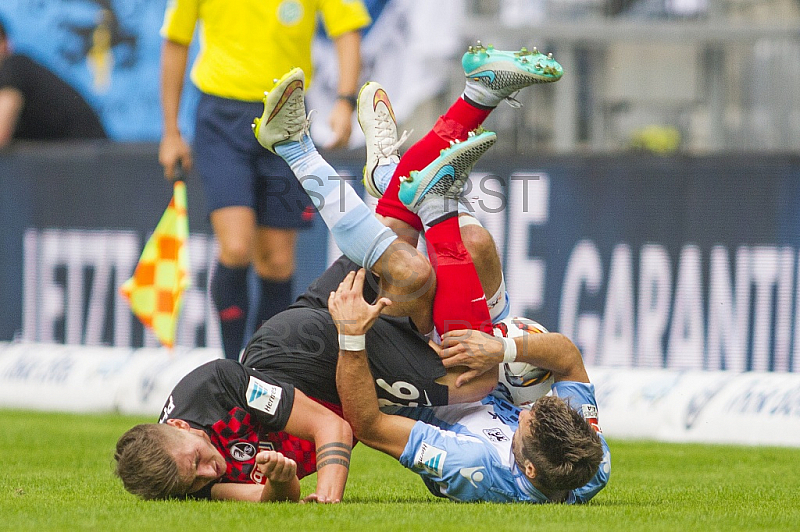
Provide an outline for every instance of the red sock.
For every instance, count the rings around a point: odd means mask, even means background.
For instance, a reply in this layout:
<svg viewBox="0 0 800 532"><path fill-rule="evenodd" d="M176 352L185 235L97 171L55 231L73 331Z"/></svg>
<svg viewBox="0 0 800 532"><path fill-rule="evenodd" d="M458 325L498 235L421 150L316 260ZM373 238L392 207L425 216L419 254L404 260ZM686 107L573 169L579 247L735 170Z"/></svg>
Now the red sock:
<svg viewBox="0 0 800 532"><path fill-rule="evenodd" d="M433 315L434 325L441 335L450 330L469 329L481 330L491 334L492 326L484 292L470 255L461 238L458 216L456 215L429 228L425 234L429 256L437 278L437 286L433 304Z"/></svg>
<svg viewBox="0 0 800 532"><path fill-rule="evenodd" d="M451 140L466 140L469 132L479 127L490 113L491 109L479 109L468 103L462 98L458 98L446 113L438 119L432 130L404 153L394 173L387 189L377 205L376 212L381 215L402 220L418 230L422 230L422 224L418 217L404 206L398 197L400 177L409 175L410 171L422 169L438 157L441 151L449 146Z"/></svg>

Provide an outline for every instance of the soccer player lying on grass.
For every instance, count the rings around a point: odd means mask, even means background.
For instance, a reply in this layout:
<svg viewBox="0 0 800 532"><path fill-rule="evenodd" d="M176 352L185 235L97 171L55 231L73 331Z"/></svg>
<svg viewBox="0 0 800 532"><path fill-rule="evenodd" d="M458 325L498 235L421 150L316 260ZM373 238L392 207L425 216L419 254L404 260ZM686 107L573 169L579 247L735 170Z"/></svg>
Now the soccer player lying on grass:
<svg viewBox="0 0 800 532"><path fill-rule="evenodd" d="M245 350L244 365L231 361L214 361L193 371L176 386L164 407L160 423L136 426L120 438L117 447L117 472L128 490L147 499L186 495L218 499L267 500L297 500L300 492L297 478L318 471L317 490L307 499L333 503L343 496L352 441L347 424L341 419L335 377L339 343L335 326L322 300L345 276L348 266L341 260L310 287L295 306L266 321ZM410 325L407 318L383 317L376 326L371 345L381 356L374 359L376 386L383 392L385 404L434 405L477 400L489 393L497 381L490 372L458 389L453 385L460 371L447 371L425 337ZM430 298L410 296L415 293L426 293L427 276L423 275L406 285L405 301L397 292L398 307L406 304L412 313L430 315ZM472 148L476 142L494 142L492 133L448 149L440 158L464 168L471 166L479 153ZM391 271L396 279L409 277L407 254L398 253L382 262L384 277ZM407 249L408 245L396 240L392 245ZM433 175L427 168L423 173Z"/></svg>
<svg viewBox="0 0 800 532"><path fill-rule="evenodd" d="M360 441L397 459L406 467L420 475L433 494L460 501L521 502L539 503L552 502L576 503L587 502L606 485L610 471L610 457L606 443L593 421L597 414L594 392L578 351L550 353L539 351L525 361L551 370L555 374L554 395L539 398L530 410L521 409L491 395L479 403L429 408L400 408L397 415L381 413L373 386L363 337L384 308L391 305L389 298L381 298L372 306L363 299L364 270L350 273L330 297L328 305L339 331L340 351L337 373L337 384L344 414ZM522 351L523 358L534 354Z"/></svg>
<svg viewBox="0 0 800 532"><path fill-rule="evenodd" d="M299 499L300 489L297 471L300 452L304 452L302 466L318 472L316 491L306 499L321 502L339 501L343 495L353 440L349 425L337 414L285 382L231 360L222 359L206 363L187 374L175 387L167 400L158 423L137 425L122 435L115 448L116 472L127 490L145 499L159 499L188 496L195 498L228 499L262 502ZM305 440L305 447L292 454L279 452L289 437L288 433Z"/></svg>
<svg viewBox="0 0 800 532"><path fill-rule="evenodd" d="M256 123L255 133L264 147L277 150L290 164L298 177L308 176L303 183L310 195L318 200L317 204L342 249L353 259L375 270L375 265L383 266L381 259L385 256L397 263L396 254L388 251L398 242L382 228L374 226L368 211L361 207L359 198L346 187L344 198L348 197L357 208L349 212L345 210L337 188L326 191L318 176L335 176L333 169L322 160L304 130L307 126L302 99L302 72L291 72L281 80L265 100L265 111L261 120ZM588 500L607 483L610 462L606 459L603 469L598 468L604 455L605 443L581 416L556 399L545 399L539 407L541 412L547 412L549 404L562 412L561 419L570 420L577 435L567 434L566 442L586 451L580 463L564 464L564 457L569 455L553 456L545 452L543 460L531 455L528 463L520 459L529 478L535 478L539 491L528 481L517 484L522 492L512 496L513 491L506 491L506 497L493 498L488 491L479 493L462 493L447 486L436 494L446 493L461 500L564 500L573 502ZM418 174L410 174L411 179L404 180L405 189L399 188L397 198L404 208L411 208L413 215L419 214L426 228L426 237L441 224L455 222L455 201L475 159L495 141L492 134L482 133L467 138L460 144L443 152L439 157ZM513 341L520 360L539 363L559 374L560 380L577 382L558 386L562 392L582 401L581 409L585 416L597 416L592 385L588 381L580 354L571 342L559 335L535 335L550 340L561 337L562 341L551 344L549 349L537 342L520 339ZM402 298L398 300L387 292L382 293L393 297L378 299L382 303L373 308L369 326L364 328L353 338L346 336L341 337L341 349L360 351L362 367L358 378L365 379L361 385L372 380L366 354L366 347L369 343L366 334L373 324L385 318L379 314L384 310L394 310L418 299ZM486 429L500 441L511 441L510 434L504 437L504 432L515 429L520 411L511 405L495 398L486 398L485 404L497 405L495 409L483 409L484 418L492 419L503 410L512 410L504 430L496 426ZM481 345L482 362L492 359L495 366L503 357L504 347L501 342L482 332L474 331L466 337L473 346ZM448 360L457 361L464 357L463 346L453 332L447 332L447 323L436 319L434 307L434 318L440 331L444 331L450 351ZM442 247L431 246L433 260L441 261L443 254L454 263L463 263L461 254L439 253L447 250L447 245L460 240L457 224ZM373 387L366 383L366 394L369 414L383 420L378 408L379 402ZM271 120L281 115L281 110L276 103L289 100L291 120L283 120L291 126L282 130ZM367 443L383 450L381 438L372 439L370 422L361 423L362 418L356 417L360 434L369 439ZM361 270L358 284L350 287L350 295L357 298L365 305L363 280L366 273ZM470 473L469 482L474 486L483 480L482 465L471 469L465 468L460 471ZM514 469L509 466L497 471L498 484L514 479ZM332 306L335 301L333 294L328 302L333 317L345 320L336 324L341 336L343 325L350 318L346 315L338 315ZM455 421L472 423L467 418L459 415L460 407L450 407ZM430 411L423 409L406 409L405 413L430 417ZM342 238L352 232L365 239L357 246L352 239ZM560 461L561 467L552 472L547 468L547 460ZM382 245L382 255L371 261L363 260ZM340 396L349 387L337 379ZM571 465L575 472L563 476L564 465ZM380 99L387 110L391 110L384 93ZM397 440L404 446L408 439L408 433ZM429 464L439 463L435 456L427 456ZM321 188L306 185L308 181L319 183ZM547 414L539 414L536 419L547 420ZM380 354L369 359L370 364L376 358L384 358ZM530 414L522 413L522 418L528 421ZM351 271L345 279L352 279L355 274ZM555 451L556 455L564 450L563 446ZM441 279L440 271L437 267L437 280ZM480 307L475 301L471 301L473 307ZM472 367L478 373L486 370ZM401 454L388 452L399 458ZM409 257L413 255L413 250L408 250ZM465 268L461 274L470 274ZM408 309L404 308L400 315L405 314ZM444 407L440 415L447 414ZM558 471L562 472L562 478L558 478ZM364 100L359 96L360 107ZM547 424L544 420L541 425L546 428ZM567 343L572 349L565 349ZM563 490L573 490L568 494ZM487 324L481 321L478 326Z"/></svg>

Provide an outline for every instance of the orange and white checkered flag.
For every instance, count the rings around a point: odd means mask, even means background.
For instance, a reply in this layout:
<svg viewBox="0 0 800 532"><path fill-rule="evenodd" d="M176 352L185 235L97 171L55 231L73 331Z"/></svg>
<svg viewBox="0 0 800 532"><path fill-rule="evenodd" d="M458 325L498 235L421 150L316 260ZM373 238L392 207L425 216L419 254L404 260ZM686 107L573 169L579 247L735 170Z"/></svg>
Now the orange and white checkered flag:
<svg viewBox="0 0 800 532"><path fill-rule="evenodd" d="M152 235L145 245L132 277L122 285L120 291L128 300L133 312L145 326L151 328L163 345L173 347L176 327L180 311L183 292L189 285L188 251L187 246L188 233L187 198L185 182L176 180L172 199Z"/></svg>

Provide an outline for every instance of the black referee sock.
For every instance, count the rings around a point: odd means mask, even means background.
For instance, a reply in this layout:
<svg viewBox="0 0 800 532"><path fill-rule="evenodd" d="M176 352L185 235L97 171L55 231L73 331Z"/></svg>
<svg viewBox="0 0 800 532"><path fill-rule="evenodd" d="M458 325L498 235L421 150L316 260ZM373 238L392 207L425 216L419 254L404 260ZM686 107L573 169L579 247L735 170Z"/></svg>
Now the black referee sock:
<svg viewBox="0 0 800 532"><path fill-rule="evenodd" d="M293 278L283 281L276 281L268 279L259 278L260 293L255 326L256 330L267 320L276 314L286 309L292 302Z"/></svg>
<svg viewBox="0 0 800 532"><path fill-rule="evenodd" d="M239 355L243 345L247 320L247 312L249 304L249 297L247 283L247 277L248 267L242 268L229 268L218 262L211 283L210 289L213 300L219 314L223 348L226 359L239 360Z"/></svg>

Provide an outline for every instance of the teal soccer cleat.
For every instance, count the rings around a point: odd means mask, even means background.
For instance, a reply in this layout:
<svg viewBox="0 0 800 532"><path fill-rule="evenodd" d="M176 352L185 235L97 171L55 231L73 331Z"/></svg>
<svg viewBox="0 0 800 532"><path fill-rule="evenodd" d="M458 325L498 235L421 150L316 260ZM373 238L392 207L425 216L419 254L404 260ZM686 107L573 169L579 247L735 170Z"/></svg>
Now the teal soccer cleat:
<svg viewBox="0 0 800 532"><path fill-rule="evenodd" d="M508 98L514 93L530 85L557 81L563 76L563 67L554 60L552 54L544 55L535 48L531 51L523 48L516 52L495 50L492 46L484 47L479 40L477 45L471 46L462 58L462 64L468 84L472 84L483 94L498 101Z"/></svg>
<svg viewBox="0 0 800 532"><path fill-rule="evenodd" d="M399 198L404 205L413 212L418 212L420 204L427 198L434 197L459 201L465 183L474 164L496 141L496 133L485 131L478 134L472 134L463 142L454 142L449 148L442 150L441 155L422 170L410 172L409 176L401 178Z"/></svg>

